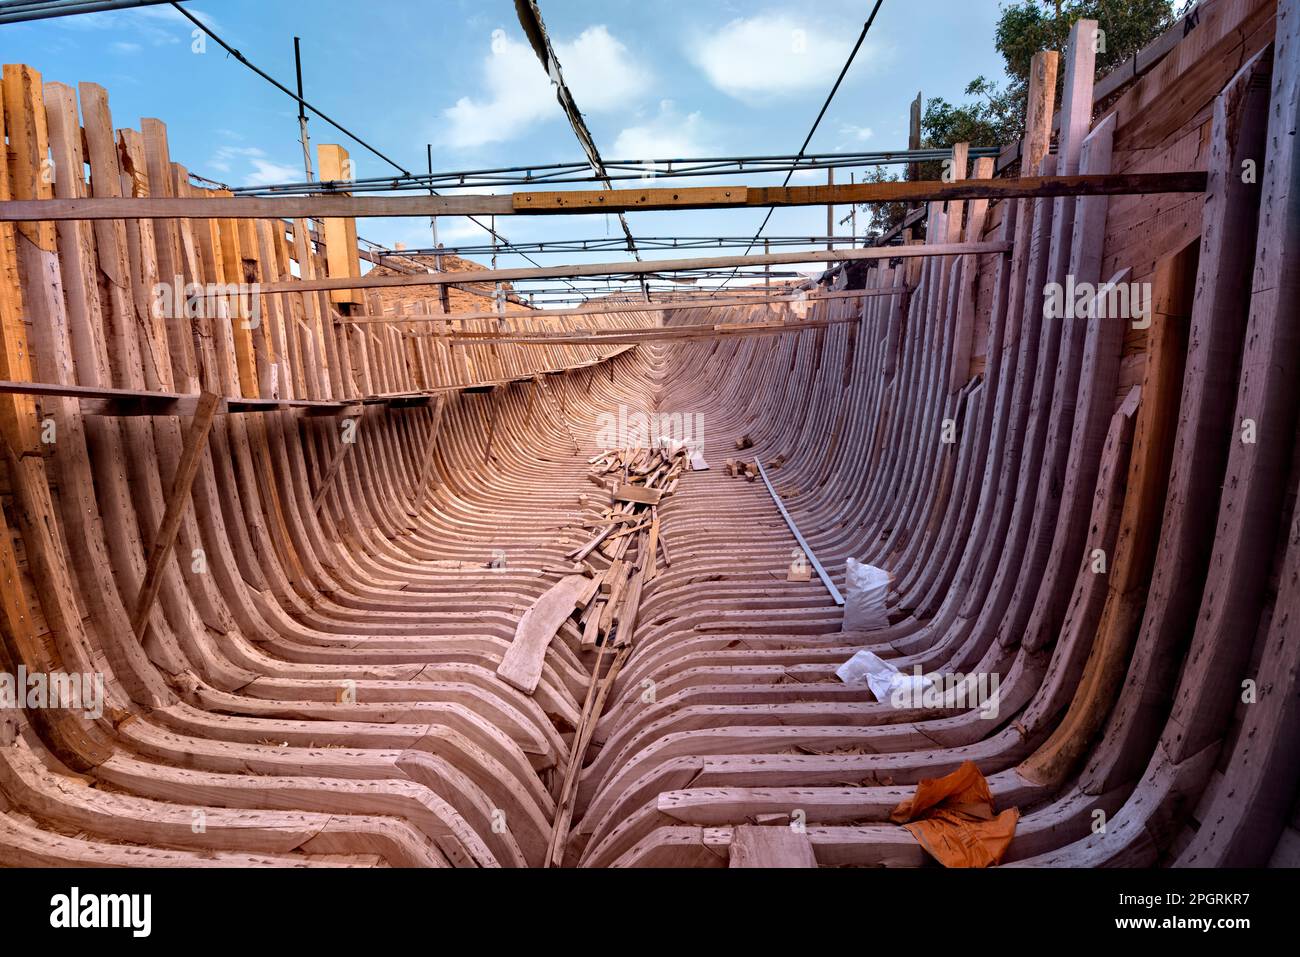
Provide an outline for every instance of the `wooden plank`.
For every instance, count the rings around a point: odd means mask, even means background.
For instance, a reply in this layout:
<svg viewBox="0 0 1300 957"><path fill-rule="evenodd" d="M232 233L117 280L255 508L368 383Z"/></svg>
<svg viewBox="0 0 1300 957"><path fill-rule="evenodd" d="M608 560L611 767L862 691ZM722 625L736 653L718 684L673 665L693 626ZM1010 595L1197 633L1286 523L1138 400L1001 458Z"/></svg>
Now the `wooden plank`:
<svg viewBox="0 0 1300 957"><path fill-rule="evenodd" d="M645 567L638 567L628 581L622 601L618 603L614 616L615 644L620 647L629 646L633 643L645 580Z"/></svg>
<svg viewBox="0 0 1300 957"><path fill-rule="evenodd" d="M806 831L798 832L788 826L759 826L746 824L734 827L729 848L729 868L813 868L818 867L816 857Z"/></svg>
<svg viewBox="0 0 1300 957"><path fill-rule="evenodd" d="M146 574L134 606L132 625L137 638L143 638L153 602L162 583L162 575L188 502L192 485L198 470L220 399L215 393L204 392L201 397L198 408L186 432L183 450L168 498L165 513L150 550Z"/></svg>
<svg viewBox="0 0 1300 957"><path fill-rule="evenodd" d="M661 524L658 508L652 506L652 518L647 541L645 557L643 561L645 572L645 582L654 581L658 573L657 561Z"/></svg>
<svg viewBox="0 0 1300 957"><path fill-rule="evenodd" d="M1047 742L1019 766L1019 773L1028 780L1056 788L1073 771L1109 712L1120 689L1143 612L1158 543L1174 447L1187 345L1188 318L1191 314L1198 248L1196 244L1163 261L1157 277L1150 354L1143 383L1118 538L1109 563L1107 599L1088 660L1068 711Z"/></svg>
<svg viewBox="0 0 1300 957"><path fill-rule="evenodd" d="M323 226L327 275L332 278L344 277L355 278L360 276L360 265L357 253L356 223L354 218L331 218L324 219ZM322 144L317 147L319 176L322 182L348 182L352 180L349 155L344 147L334 144ZM331 290L330 301L336 304L361 304L362 298L348 289Z"/></svg>
<svg viewBox="0 0 1300 957"><path fill-rule="evenodd" d="M577 601L589 585L590 579L584 575L565 576L534 602L523 614L517 624L513 640L496 671L502 680L526 694L533 695L540 680L546 650L564 622L572 615L577 606Z"/></svg>
<svg viewBox="0 0 1300 957"><path fill-rule="evenodd" d="M346 288L360 289L442 285L446 284L511 282L520 280L618 275L640 275L686 270L816 262L829 262L1006 253L1011 249L1007 243L985 242L973 246L966 243L922 245L903 247L852 249L834 251L780 252L767 255L704 257L688 259L637 261L469 271L415 275L379 276L368 275L359 279L328 279L302 280L265 284L259 289L263 294L304 292Z"/></svg>
<svg viewBox="0 0 1300 957"><path fill-rule="evenodd" d="M349 451L356 445L361 423L360 418L355 418L355 432L353 436L353 441L345 441L340 436L340 442L330 462L318 488L312 498L311 505L313 511L318 512L326 494L333 484ZM348 417L340 417L340 430L344 422L348 421Z"/></svg>
<svg viewBox="0 0 1300 957"><path fill-rule="evenodd" d="M0 222L47 222L68 219L184 218L261 219L403 217L528 214L602 214L615 211L844 205L872 202L910 202L1074 196L1204 192L1205 173L1192 171L1094 176L1039 176L982 181L953 181L894 182L803 187L731 188L732 198L722 201L717 187L690 187L677 190L616 190L602 193L604 204L572 207L558 204L569 192L452 196L349 197L340 195L261 198L232 196L209 200L189 198L26 200L0 205Z"/></svg>
<svg viewBox="0 0 1300 957"><path fill-rule="evenodd" d="M616 501L653 505L658 505L663 495L663 490L643 487L643 486L625 484L618 487L614 496Z"/></svg>
<svg viewBox="0 0 1300 957"><path fill-rule="evenodd" d="M393 324L412 325L490 319L529 319L544 320L568 316L658 313L697 309L713 309L736 306L770 305L794 303L810 303L900 295L907 289L903 285L888 288L851 290L810 295L784 296L765 296L758 294L727 297L712 297L704 296L654 301L607 299L596 305L562 309L541 309L524 312L480 312L394 316L364 313L338 318L340 324Z"/></svg>

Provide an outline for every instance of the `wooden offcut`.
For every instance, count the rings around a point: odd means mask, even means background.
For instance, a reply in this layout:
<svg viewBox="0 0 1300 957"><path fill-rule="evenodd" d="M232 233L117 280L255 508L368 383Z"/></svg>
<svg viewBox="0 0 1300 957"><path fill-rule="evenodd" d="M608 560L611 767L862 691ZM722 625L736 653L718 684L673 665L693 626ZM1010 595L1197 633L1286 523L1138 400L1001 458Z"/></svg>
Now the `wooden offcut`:
<svg viewBox="0 0 1300 957"><path fill-rule="evenodd" d="M582 575L572 575L563 578L549 589L526 610L517 624L512 642L496 671L497 675L508 684L527 694L533 694L541 677L546 650L564 622L572 615L581 597L588 589L590 578Z"/></svg>

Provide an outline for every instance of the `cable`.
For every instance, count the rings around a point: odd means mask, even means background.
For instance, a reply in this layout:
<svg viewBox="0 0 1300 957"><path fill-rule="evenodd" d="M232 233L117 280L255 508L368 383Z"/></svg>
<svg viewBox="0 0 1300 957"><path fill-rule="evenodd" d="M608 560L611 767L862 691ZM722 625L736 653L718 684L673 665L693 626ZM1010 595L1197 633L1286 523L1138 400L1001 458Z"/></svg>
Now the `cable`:
<svg viewBox="0 0 1300 957"><path fill-rule="evenodd" d="M866 37L884 0L877 0L857 40L805 139L797 155L799 157L803 156L866 38ZM774 207L768 209L763 221L745 252L746 256L756 243L769 222L774 211ZM788 186L796 167L792 165L783 182L783 187ZM719 288L726 287L729 278Z"/></svg>
<svg viewBox="0 0 1300 957"><path fill-rule="evenodd" d="M413 175L398 163L353 133L252 63L240 52L220 37L209 27L186 10L175 0L171 0L171 6L203 31L239 62L297 102L301 108L308 109L354 141L408 177ZM508 248L513 248L506 238L473 216L465 216L473 223L483 229ZM537 267L541 265L522 253L521 257Z"/></svg>
<svg viewBox="0 0 1300 957"><path fill-rule="evenodd" d="M912 164L950 158L950 149L926 148L852 153L820 153L798 156L720 157L603 161L603 176L593 172L590 161L528 165L475 170L432 172L406 177L394 176L359 178L349 181L349 193L462 188L518 186L538 187L560 184L634 180L641 181L686 177L752 176L788 172L793 164L796 170L837 169L897 164ZM236 187L231 190L238 196L277 196L319 193L320 184L311 181ZM970 157L999 157L1001 147L970 147Z"/></svg>
<svg viewBox="0 0 1300 957"><path fill-rule="evenodd" d="M410 172L386 155L352 132L249 61L241 52L231 46L177 2L172 0L171 6L202 30L239 62L297 102L302 107L311 111L348 137L394 167L405 175L410 176Z"/></svg>
<svg viewBox="0 0 1300 957"><path fill-rule="evenodd" d="M609 190L613 189L594 139L563 76L562 69L554 50L536 0L515 0L517 17L532 47L556 89L556 97L589 161L594 172ZM627 242L627 247L637 261L642 259L624 212L618 212L618 219ZM643 285L644 294L649 298L648 288Z"/></svg>
<svg viewBox="0 0 1300 957"><path fill-rule="evenodd" d="M130 9L160 4L169 0L28 0L0 3L0 24L24 22L82 14Z"/></svg>

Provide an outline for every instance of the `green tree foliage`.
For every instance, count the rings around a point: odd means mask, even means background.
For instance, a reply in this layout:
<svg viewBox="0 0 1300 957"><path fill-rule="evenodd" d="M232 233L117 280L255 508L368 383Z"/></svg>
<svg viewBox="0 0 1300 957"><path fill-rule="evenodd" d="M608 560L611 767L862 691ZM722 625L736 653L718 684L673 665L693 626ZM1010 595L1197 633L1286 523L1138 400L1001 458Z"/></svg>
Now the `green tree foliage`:
<svg viewBox="0 0 1300 957"><path fill-rule="evenodd" d="M928 100L921 121L923 146L945 148L961 141L975 146L1003 146L1022 137L1029 73L1033 56L1041 50L1065 51L1071 26L1078 19L1097 19L1100 39L1096 58L1097 76L1103 76L1160 35L1196 4L1196 0L1010 0L1004 4L995 32L995 46L1003 58L1007 79L1002 85L983 76L976 77L964 90L965 101L956 105L939 96ZM901 220L900 204L874 204L868 237L880 236ZM921 179L939 179L940 164L921 164L919 172ZM880 182L899 178L894 174L880 173ZM1065 74L1058 71L1058 91Z"/></svg>
<svg viewBox="0 0 1300 957"><path fill-rule="evenodd" d="M956 106L941 98L929 100L921 123L926 146L947 146L965 140L974 145L1005 145L1023 135L1023 120L1032 56L1043 50L1065 51L1071 26L1080 18L1098 21L1099 45L1096 57L1097 77L1104 76L1166 30L1194 4L1194 0L1012 0L1004 5L995 32L995 45L1003 59L1008 80L1002 88L984 77L978 77L966 88L965 95L977 99ZM1058 71L1058 92L1065 70Z"/></svg>

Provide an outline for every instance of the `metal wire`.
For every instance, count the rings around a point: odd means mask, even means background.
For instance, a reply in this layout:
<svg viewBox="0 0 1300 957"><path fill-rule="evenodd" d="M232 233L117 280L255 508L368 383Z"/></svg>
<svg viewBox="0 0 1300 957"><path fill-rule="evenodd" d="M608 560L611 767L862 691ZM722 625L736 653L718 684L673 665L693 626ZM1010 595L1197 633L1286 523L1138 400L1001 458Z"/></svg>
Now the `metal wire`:
<svg viewBox="0 0 1300 957"><path fill-rule="evenodd" d="M0 24L25 22L74 15L121 10L161 4L169 0L6 0L0 3Z"/></svg>
<svg viewBox="0 0 1300 957"><path fill-rule="evenodd" d="M882 5L883 0L877 0L857 40L832 88L811 127L799 151L800 157L804 154L861 47ZM769 208L751 243L746 249L746 255L760 237L771 218L774 208ZM788 186L795 170L792 166L782 186Z"/></svg>
<svg viewBox="0 0 1300 957"><path fill-rule="evenodd" d="M749 176L795 171L850 168L938 161L952 156L949 149L927 148L847 153L832 153L726 157L672 158L604 161L605 178L595 175L587 161L437 172L406 176L369 177L336 184L312 182L268 184L230 188L234 194L248 196L278 196L320 192L322 188L351 192L396 192L412 190L503 187L508 186L546 186L611 181L649 182L660 179L713 176ZM999 147L971 147L971 158L1000 155Z"/></svg>
<svg viewBox="0 0 1300 957"><path fill-rule="evenodd" d="M536 254L564 254L617 251L624 248L623 241L615 237L588 238L515 243L515 249ZM733 237L642 237L636 240L643 250L684 250L738 248L745 246L751 239L747 236ZM433 248L380 249L376 254L383 258L393 257L432 256L440 253L469 257L489 254L493 248L488 245L458 245ZM857 240L850 236L784 236L780 237L767 237L764 241L775 247L810 245L824 246L828 244L851 245Z"/></svg>
<svg viewBox="0 0 1300 957"><path fill-rule="evenodd" d="M311 111L348 137L399 171L403 177L411 177L415 175L337 122L252 63L239 51L231 46L187 10L183 9L176 0L171 0L171 6L202 30L232 56L259 76L293 99L303 108ZM466 216L470 221L486 231L496 240L508 248L512 248L508 240L494 229L472 216ZM324 184L316 183L316 191L337 189L338 183ZM540 265L524 254L522 258L535 265Z"/></svg>

